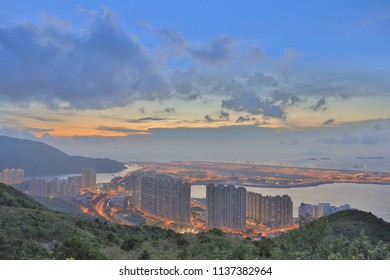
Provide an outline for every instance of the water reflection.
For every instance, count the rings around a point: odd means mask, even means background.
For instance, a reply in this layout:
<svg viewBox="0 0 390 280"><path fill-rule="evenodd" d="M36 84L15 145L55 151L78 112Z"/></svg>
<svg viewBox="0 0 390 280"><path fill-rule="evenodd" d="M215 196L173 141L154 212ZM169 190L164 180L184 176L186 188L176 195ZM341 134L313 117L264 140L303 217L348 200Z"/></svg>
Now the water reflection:
<svg viewBox="0 0 390 280"><path fill-rule="evenodd" d="M255 192L264 195L273 195L271 196L287 194L292 198L294 206L294 216L298 217L298 208L301 202L316 204L323 202L328 202L335 206L339 206L343 204L349 204L354 208L370 212L383 219L390 222L390 185L359 184L341 183L337 183L333 184L327 184L313 187L297 188L284 188L282 189L266 188L246 187L247 191ZM191 196L194 198L205 198L206 194L205 187L204 185L192 185Z"/></svg>

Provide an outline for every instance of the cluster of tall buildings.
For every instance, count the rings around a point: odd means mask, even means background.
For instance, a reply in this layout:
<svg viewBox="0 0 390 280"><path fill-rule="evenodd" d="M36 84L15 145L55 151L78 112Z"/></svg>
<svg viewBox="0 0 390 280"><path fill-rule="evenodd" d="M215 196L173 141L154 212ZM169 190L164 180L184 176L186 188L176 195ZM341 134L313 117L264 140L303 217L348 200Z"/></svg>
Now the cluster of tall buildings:
<svg viewBox="0 0 390 280"><path fill-rule="evenodd" d="M132 193L131 202L134 208L139 209L141 206L141 176L137 175L132 175L134 179L133 183L132 187L133 185Z"/></svg>
<svg viewBox="0 0 390 280"><path fill-rule="evenodd" d="M56 178L49 181L42 179L36 179L34 178L29 181L29 194L32 196L46 197L50 198L63 197L76 196L80 193L80 189L83 188L96 187L96 175L95 171L88 169L82 169L82 175L76 176L70 176L66 179L62 179Z"/></svg>
<svg viewBox="0 0 390 280"><path fill-rule="evenodd" d="M34 178L29 181L28 189L31 196L35 196L51 198L65 197L74 196L78 196L81 185L81 176L70 176L66 179L55 178L49 181L42 179L36 179Z"/></svg>
<svg viewBox="0 0 390 280"><path fill-rule="evenodd" d="M302 202L298 209L298 213L300 221L311 221L315 219L335 213L340 211L352 209L350 205L346 204L342 205L338 207L330 205L330 203L320 203L317 205L307 204Z"/></svg>
<svg viewBox="0 0 390 280"><path fill-rule="evenodd" d="M242 187L237 188L231 184L226 186L221 184L216 185L212 184L208 184L206 187L206 223L208 227L226 227L234 229L245 229L246 225L246 189Z"/></svg>
<svg viewBox="0 0 390 280"><path fill-rule="evenodd" d="M2 182L5 184L9 185L16 184L20 184L24 182L24 170L22 169L13 169L15 168L10 169L6 168L0 174L0 182Z"/></svg>
<svg viewBox="0 0 390 280"><path fill-rule="evenodd" d="M94 170L88 169L82 169L81 182L81 187L83 188L87 188L96 187L96 173Z"/></svg>
<svg viewBox="0 0 390 280"><path fill-rule="evenodd" d="M293 225L293 204L291 199L288 195L278 196L263 196L257 193L247 192L245 188L241 187L236 188L236 186L219 184L218 185L208 184L206 187L206 223L208 227L225 227L233 229L246 229L246 220L249 219L270 229L282 229Z"/></svg>
<svg viewBox="0 0 390 280"><path fill-rule="evenodd" d="M191 184L185 183L165 177L156 176L156 177L145 176L140 179L140 185L136 184L136 188L133 192L133 200L136 206L140 204L142 210L153 215L182 223L189 224L190 219ZM136 189L139 185L140 188Z"/></svg>
<svg viewBox="0 0 390 280"><path fill-rule="evenodd" d="M255 221L255 222L265 226L265 227L273 229L280 229L288 227L293 225L293 203L290 196L286 195L280 196L264 196L258 193L248 192L247 195L247 218Z"/></svg>

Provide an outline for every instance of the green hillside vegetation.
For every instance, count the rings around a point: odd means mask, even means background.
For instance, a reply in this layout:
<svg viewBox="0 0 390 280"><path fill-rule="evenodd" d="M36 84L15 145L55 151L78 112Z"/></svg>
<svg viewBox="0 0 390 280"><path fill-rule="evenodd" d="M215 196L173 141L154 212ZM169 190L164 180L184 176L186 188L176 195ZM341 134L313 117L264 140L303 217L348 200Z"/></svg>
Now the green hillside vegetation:
<svg viewBox="0 0 390 280"><path fill-rule="evenodd" d="M51 210L11 187L0 184L0 259L188 259L374 259L390 259L390 235L389 224L377 218L372 214L360 211L346 211L307 224L301 228L288 232L274 239L265 238L255 241L232 237L217 229L195 235L191 234L180 234L173 231L145 225L134 227L113 224L98 220L91 220L71 216L62 212Z"/></svg>
<svg viewBox="0 0 390 280"><path fill-rule="evenodd" d="M272 250L272 256L276 259L390 259L390 224L378 218L371 213L355 210L342 211L306 224L300 228L286 233L275 239L274 247Z"/></svg>

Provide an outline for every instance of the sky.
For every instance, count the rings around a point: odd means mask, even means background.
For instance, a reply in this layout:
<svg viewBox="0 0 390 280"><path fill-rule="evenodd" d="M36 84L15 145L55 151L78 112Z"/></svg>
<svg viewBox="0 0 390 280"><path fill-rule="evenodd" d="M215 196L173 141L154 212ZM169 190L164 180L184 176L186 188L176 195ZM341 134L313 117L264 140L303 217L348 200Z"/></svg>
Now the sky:
<svg viewBox="0 0 390 280"><path fill-rule="evenodd" d="M314 167L390 170L390 1L193 1L108 1L22 1L0 1L0 135L4 135L44 142L71 154L127 160L205 160L242 161Z"/></svg>

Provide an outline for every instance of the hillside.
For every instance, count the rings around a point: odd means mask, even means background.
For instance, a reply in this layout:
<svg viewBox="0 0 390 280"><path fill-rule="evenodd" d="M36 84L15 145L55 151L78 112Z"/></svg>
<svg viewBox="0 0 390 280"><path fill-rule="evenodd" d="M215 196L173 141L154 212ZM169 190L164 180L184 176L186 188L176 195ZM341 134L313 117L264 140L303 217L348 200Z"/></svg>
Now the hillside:
<svg viewBox="0 0 390 280"><path fill-rule="evenodd" d="M304 225L300 228L293 230L282 235L275 240L275 247L273 251L273 257L277 259L390 259L390 224L375 216L371 213L357 210L348 210L339 212L319 219Z"/></svg>
<svg viewBox="0 0 390 280"><path fill-rule="evenodd" d="M265 238L255 241L231 237L217 229L195 235L191 234L180 234L172 231L150 226L142 226L132 227L111 224L98 219L92 220L70 216L64 213L48 209L28 196L8 186L0 184L0 259L65 259L69 258L78 259L390 259L389 228L390 224L385 222L369 213L358 211L348 211L309 223L301 228L288 232L274 239Z"/></svg>
<svg viewBox="0 0 390 280"><path fill-rule="evenodd" d="M64 259L69 258L80 259L209 259L244 258L245 252L252 252L254 247L253 242L247 240L227 238L218 230L198 235L182 235L170 230L165 230L157 227L147 226L132 227L111 224L98 219L90 220L78 217L73 217L61 212L50 210L26 195L4 184L0 184L0 259Z"/></svg>
<svg viewBox="0 0 390 280"><path fill-rule="evenodd" d="M21 168L25 170L25 176L37 176L54 175L80 173L82 168L89 168L103 173L117 172L125 168L123 164L113 160L107 159L98 159L79 156L71 156L59 150L41 142L37 142L29 140L18 139L5 136L0 136L0 151L1 157L0 166L0 170L7 168Z"/></svg>

